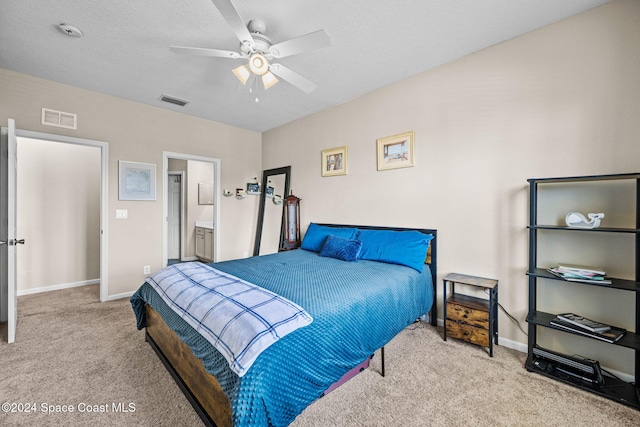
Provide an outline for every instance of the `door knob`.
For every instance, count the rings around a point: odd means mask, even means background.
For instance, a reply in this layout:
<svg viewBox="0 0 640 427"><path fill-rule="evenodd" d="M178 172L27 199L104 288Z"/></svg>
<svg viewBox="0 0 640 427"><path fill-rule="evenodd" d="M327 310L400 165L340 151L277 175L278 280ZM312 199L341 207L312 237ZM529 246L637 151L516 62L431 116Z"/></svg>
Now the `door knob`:
<svg viewBox="0 0 640 427"><path fill-rule="evenodd" d="M25 244L25 239L10 239L7 241L0 241L0 245L3 244L7 244L10 246L11 246L19 244Z"/></svg>

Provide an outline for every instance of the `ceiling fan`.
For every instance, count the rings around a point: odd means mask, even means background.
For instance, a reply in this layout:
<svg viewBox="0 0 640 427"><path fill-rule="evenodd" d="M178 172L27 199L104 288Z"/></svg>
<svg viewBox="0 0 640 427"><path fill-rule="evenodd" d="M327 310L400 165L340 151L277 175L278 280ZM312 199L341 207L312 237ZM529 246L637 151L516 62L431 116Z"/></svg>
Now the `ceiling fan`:
<svg viewBox="0 0 640 427"><path fill-rule="evenodd" d="M266 90L278 82L278 77L288 82L306 93L312 92L318 86L282 64L270 62L274 59L278 59L312 50L330 46L330 38L323 29L282 42L274 44L264 33L266 27L263 21L255 19L250 21L246 26L230 0L212 0L240 42L239 52L233 51L203 48L173 46L169 47L175 53L235 59L248 59L247 63L236 68L232 71L244 85L253 75L260 76Z"/></svg>

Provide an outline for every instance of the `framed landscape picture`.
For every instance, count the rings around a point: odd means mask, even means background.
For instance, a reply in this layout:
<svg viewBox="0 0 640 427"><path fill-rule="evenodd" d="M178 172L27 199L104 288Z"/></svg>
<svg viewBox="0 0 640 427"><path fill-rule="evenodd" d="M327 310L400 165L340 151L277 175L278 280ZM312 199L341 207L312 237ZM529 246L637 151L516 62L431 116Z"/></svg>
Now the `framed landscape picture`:
<svg viewBox="0 0 640 427"><path fill-rule="evenodd" d="M119 200L156 200L156 165L152 164L124 161L119 161Z"/></svg>
<svg viewBox="0 0 640 427"><path fill-rule="evenodd" d="M414 131L404 133L384 138L377 139L377 170L384 170L408 167L414 166Z"/></svg>
<svg viewBox="0 0 640 427"><path fill-rule="evenodd" d="M347 174L347 146L340 147L324 150L322 152L321 164L322 176L324 177L328 176L345 175Z"/></svg>

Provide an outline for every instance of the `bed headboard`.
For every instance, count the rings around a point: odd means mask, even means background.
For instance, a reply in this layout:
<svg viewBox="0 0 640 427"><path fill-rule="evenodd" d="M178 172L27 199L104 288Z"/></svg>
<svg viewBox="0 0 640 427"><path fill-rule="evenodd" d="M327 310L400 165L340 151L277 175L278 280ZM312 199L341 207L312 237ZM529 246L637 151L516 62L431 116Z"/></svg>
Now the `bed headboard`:
<svg viewBox="0 0 640 427"><path fill-rule="evenodd" d="M318 225L329 227L341 228L346 227L362 229L372 229L398 231L417 231L426 234L431 234L433 238L430 243L425 262L428 266L431 272L434 301L429 317L431 325L436 326L437 324L437 242L437 230L433 229L411 228L377 226L350 225L342 224L334 224L318 223Z"/></svg>

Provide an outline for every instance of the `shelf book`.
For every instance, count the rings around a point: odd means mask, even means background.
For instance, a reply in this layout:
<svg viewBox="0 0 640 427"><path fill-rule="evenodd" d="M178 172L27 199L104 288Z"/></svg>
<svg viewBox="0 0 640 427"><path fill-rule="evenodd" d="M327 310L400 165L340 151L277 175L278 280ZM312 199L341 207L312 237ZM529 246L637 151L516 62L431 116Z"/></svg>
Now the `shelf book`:
<svg viewBox="0 0 640 427"><path fill-rule="evenodd" d="M611 326L609 330L602 332L594 332L579 327L571 323L564 322L560 320L553 320L549 322L552 327L594 338L610 343L617 342L626 333L626 329L615 328Z"/></svg>
<svg viewBox="0 0 640 427"><path fill-rule="evenodd" d="M568 274L572 274L585 277L602 276L606 274L605 270L599 267L582 266L578 265L566 264L559 264L557 268L559 271Z"/></svg>
<svg viewBox="0 0 640 427"><path fill-rule="evenodd" d="M568 281L575 282L602 284L612 284L611 280L606 278L605 277L606 272L600 269L590 269L587 267L572 266L572 267L560 265L559 266L547 269L547 271L558 277Z"/></svg>
<svg viewBox="0 0 640 427"><path fill-rule="evenodd" d="M610 325L588 319L582 316L572 313L564 313L556 315L557 319L563 322L568 323L581 328L587 330L591 332L603 332L607 331L611 329Z"/></svg>

